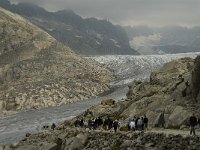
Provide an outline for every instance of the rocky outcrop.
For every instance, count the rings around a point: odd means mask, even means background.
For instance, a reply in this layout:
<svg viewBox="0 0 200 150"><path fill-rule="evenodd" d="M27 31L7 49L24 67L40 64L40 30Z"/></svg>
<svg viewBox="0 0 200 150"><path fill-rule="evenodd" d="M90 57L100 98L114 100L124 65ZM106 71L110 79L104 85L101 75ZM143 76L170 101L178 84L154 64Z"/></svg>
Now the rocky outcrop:
<svg viewBox="0 0 200 150"><path fill-rule="evenodd" d="M17 145L7 150L38 150L36 149L42 150L41 148L48 150L87 150L101 149L104 150L121 150L119 149L128 150L146 150L177 149L190 150L194 149L198 149L200 145L199 144L200 140L198 136L194 137L190 136L184 137L180 135L167 135L160 133L150 133L120 132L116 133L100 131L92 131L88 132L88 130L69 128L62 130L57 130L53 132L51 131L31 135L30 137L26 138Z"/></svg>
<svg viewBox="0 0 200 150"><path fill-rule="evenodd" d="M101 104L104 105L114 105L115 104L115 100L111 99L106 99L102 101Z"/></svg>
<svg viewBox="0 0 200 150"><path fill-rule="evenodd" d="M199 56L194 60L189 58L185 58L167 63L159 70L152 73L150 78L150 82L135 82L129 86L129 92L127 93L127 97L132 103L122 114L122 116L132 117L136 115L137 116L141 116L146 114L149 119L150 126L155 127L159 127L164 126L168 128L179 128L183 125L188 125L189 122L189 118L194 111L197 116L199 113L199 103L193 101L194 97L193 96L197 97L197 95L199 88L199 79L200 73L198 72L200 64L198 64Z"/></svg>
<svg viewBox="0 0 200 150"><path fill-rule="evenodd" d="M192 74L192 90L193 96L195 100L200 101L200 91L199 93L200 89L200 56L198 56L195 60L195 64Z"/></svg>
<svg viewBox="0 0 200 150"><path fill-rule="evenodd" d="M34 109L65 104L89 98L90 96L95 96L110 89L107 84L112 78L112 73L96 62L92 60L82 58L76 54L70 49L59 43L47 33L36 27L26 20L19 16L0 8L0 86L0 110L21 110Z"/></svg>

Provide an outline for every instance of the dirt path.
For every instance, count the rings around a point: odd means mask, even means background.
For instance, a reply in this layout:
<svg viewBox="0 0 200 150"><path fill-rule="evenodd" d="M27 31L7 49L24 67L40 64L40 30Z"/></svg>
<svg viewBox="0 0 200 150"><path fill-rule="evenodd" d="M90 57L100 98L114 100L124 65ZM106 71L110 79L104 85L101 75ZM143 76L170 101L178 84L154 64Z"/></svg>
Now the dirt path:
<svg viewBox="0 0 200 150"><path fill-rule="evenodd" d="M163 133L167 135L171 135L169 134L175 135L179 135L186 136L190 135L190 130L189 129L185 130L180 130L170 129L166 129L155 128L151 129L145 132L149 133L147 132L159 133ZM194 130L196 131L196 135L200 136L200 133L199 128L198 130Z"/></svg>

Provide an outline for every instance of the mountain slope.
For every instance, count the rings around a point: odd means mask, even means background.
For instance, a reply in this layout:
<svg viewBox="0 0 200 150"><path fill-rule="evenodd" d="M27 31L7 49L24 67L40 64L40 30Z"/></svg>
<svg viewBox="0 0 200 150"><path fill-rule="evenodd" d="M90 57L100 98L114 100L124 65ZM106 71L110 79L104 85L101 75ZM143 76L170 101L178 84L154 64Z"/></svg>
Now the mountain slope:
<svg viewBox="0 0 200 150"><path fill-rule="evenodd" d="M57 41L48 34L21 17L10 12L0 8L0 40L1 38L0 47L0 110L22 110L52 106L74 102L80 100L99 94L109 89L107 84L112 77L112 74L94 61L90 60L86 60L77 55L73 51Z"/></svg>
<svg viewBox="0 0 200 150"><path fill-rule="evenodd" d="M98 20L94 18L84 19L77 15L72 11L66 10L55 12L48 12L44 9L32 4L25 3L21 3L17 5L12 5L6 0L0 2L0 6L11 11L19 14L25 17L34 24L38 26L47 32L54 37L59 41L73 49L78 53L88 55L93 55L116 54L139 54L135 50L130 47L128 38L126 33L123 28L119 26L115 26L109 22L105 20Z"/></svg>

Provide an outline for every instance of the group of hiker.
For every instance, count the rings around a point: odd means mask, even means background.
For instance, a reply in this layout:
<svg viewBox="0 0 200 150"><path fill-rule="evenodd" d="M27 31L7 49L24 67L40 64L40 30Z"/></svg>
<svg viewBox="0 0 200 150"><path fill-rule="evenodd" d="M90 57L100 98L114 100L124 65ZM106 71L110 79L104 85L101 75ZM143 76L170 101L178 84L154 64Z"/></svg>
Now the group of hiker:
<svg viewBox="0 0 200 150"><path fill-rule="evenodd" d="M113 120L109 117L103 119L100 117L97 118L89 118L87 121L83 119L78 119L74 122L74 126L83 128L83 127L95 130L96 129L101 126L106 130L109 130L113 128L116 133L117 130L120 126L120 124L118 120ZM139 130L137 131L142 131L148 127L148 119L145 114L144 116L140 117L138 117L134 116L133 118L128 120L127 129L130 131L134 131Z"/></svg>
<svg viewBox="0 0 200 150"><path fill-rule="evenodd" d="M147 129L148 125L148 117L147 119L146 115L145 115L141 117L138 117L134 116L133 118L128 120L128 125L127 123L128 129L129 131L133 130L133 131L137 130L140 131L144 131L142 130Z"/></svg>
<svg viewBox="0 0 200 150"><path fill-rule="evenodd" d="M80 119L81 120L77 119L74 123L75 128L76 127L80 127L83 128L83 127L95 130L99 127L102 126L105 130L109 130L113 128L114 128L115 133L119 127L119 122L116 118L116 120L113 120L109 117L105 118L107 119L103 119L100 117L97 118L89 118L88 120Z"/></svg>
<svg viewBox="0 0 200 150"><path fill-rule="evenodd" d="M112 129L113 128L115 133L120 126L120 125L119 121L117 119L113 120L109 117L103 119L100 117L96 118L89 118L88 120L82 119L76 119L73 126L83 128L87 128L95 130L99 127L103 127L103 129L108 130ZM148 119L145 114L144 116L140 117L138 117L134 116L133 118L129 118L128 120L127 127L128 131L137 131L135 130L141 131L146 130L148 127ZM190 134L192 135L196 135L195 130L197 125L199 125L200 127L200 117L198 120L194 113L193 114L189 119L190 127ZM51 128L53 131L56 127L55 123L51 123L53 124L51 126L45 125L44 124L43 129L47 129ZM25 135L28 136L29 136L29 134Z"/></svg>

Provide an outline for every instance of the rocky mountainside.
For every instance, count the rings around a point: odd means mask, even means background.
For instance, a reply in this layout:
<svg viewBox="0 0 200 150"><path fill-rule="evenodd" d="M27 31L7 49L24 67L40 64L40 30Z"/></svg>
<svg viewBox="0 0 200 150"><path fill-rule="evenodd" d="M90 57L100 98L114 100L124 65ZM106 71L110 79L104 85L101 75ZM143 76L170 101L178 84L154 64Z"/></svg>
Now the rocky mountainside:
<svg viewBox="0 0 200 150"><path fill-rule="evenodd" d="M67 46L75 50L75 52L86 55L94 55L117 54L139 54L135 50L130 47L128 37L126 33L122 27L113 25L113 24L106 20L98 20L94 18L90 18L84 19L77 15L71 10L66 10L55 12L49 12L44 9L32 4L25 3L21 3L17 5L11 5L8 0L0 1L0 6L13 12L17 13L26 18L34 24L41 28L58 40Z"/></svg>
<svg viewBox="0 0 200 150"><path fill-rule="evenodd" d="M74 53L71 49L58 42L47 33L43 31L18 15L12 13L0 7L0 86L0 110L23 110L46 107L70 103L88 98L92 96L95 96L110 89L107 84L111 79L113 74L93 60L87 60Z"/></svg>
<svg viewBox="0 0 200 150"><path fill-rule="evenodd" d="M199 116L200 108L200 74L199 70L200 66L200 55L195 60L191 58L183 58L166 63L162 68L157 71L155 71L151 74L149 82L134 81L133 83L129 85L129 90L127 94L127 98L125 101L121 101L114 103L110 104L101 104L90 108L96 116L104 117L109 116L115 119L116 118L121 120L122 126L126 126L128 118L132 118L135 116L141 116L146 115L149 119L149 125L152 127L162 127L179 129L180 128L187 127L189 124L189 117L194 113ZM83 116L81 115L77 118L82 118Z"/></svg>
<svg viewBox="0 0 200 150"><path fill-rule="evenodd" d="M167 63L159 70L152 73L150 82L135 82L130 85L126 100L117 102L111 99L102 101L102 103L91 108L70 121L66 121L54 130L45 130L35 134L30 134L16 145L10 146L1 146L3 150L29 150L41 149L54 150L91 149L120 150L118 149L128 150L132 149L141 150L150 150L181 149L186 150L199 149L200 136L185 136L189 134L189 132L187 128L189 116L194 112L198 115L200 110L199 95L200 88L198 83L200 78L199 74L200 56L198 56L195 60L188 58L184 58ZM105 117L109 116L113 119L119 119L121 123L120 128L121 131L117 131L117 133L113 133L113 131L106 131L99 127L97 131L81 128L73 128L72 125L76 119L82 119L80 118L89 119L93 113L96 116ZM143 132L133 131L128 132L124 130L127 126L127 119L135 115L140 116L146 114L149 119L149 127L161 127L162 124L167 128L180 129L178 128L184 129L180 131L174 130L151 130Z"/></svg>

